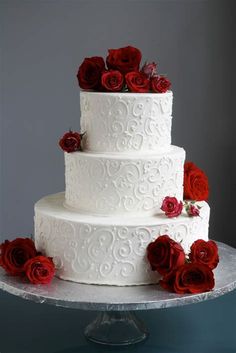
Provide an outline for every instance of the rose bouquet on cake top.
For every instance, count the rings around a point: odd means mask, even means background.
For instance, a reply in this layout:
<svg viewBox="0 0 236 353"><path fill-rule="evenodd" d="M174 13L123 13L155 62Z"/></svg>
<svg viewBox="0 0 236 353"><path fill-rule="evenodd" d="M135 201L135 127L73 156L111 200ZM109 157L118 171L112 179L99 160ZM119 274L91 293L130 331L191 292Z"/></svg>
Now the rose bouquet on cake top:
<svg viewBox="0 0 236 353"><path fill-rule="evenodd" d="M157 93L166 93L170 88L171 84L167 77L158 73L157 64L154 62L141 64L142 55L140 49L130 46L119 48L120 49L109 49L108 54L105 60L101 57L95 56L84 59L78 70L77 75L79 86L84 90L100 92L123 92L146 93L150 92ZM77 131L68 130L59 140L59 145L63 151L70 153L78 151L82 151L82 140L84 133Z"/></svg>
<svg viewBox="0 0 236 353"><path fill-rule="evenodd" d="M158 93L164 93L170 88L171 84L167 77L158 73L156 62L150 63L145 63L141 66L142 55L140 50L132 46L128 46L117 49L109 49L106 61L101 57L96 56L84 59L78 70L77 76L79 85L82 89L103 92L126 92L145 93L149 92Z"/></svg>

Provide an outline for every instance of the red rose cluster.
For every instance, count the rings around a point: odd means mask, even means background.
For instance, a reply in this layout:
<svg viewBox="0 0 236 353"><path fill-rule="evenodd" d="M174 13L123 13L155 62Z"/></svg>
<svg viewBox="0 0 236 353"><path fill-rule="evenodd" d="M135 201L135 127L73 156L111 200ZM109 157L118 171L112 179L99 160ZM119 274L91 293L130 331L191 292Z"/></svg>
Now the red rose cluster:
<svg viewBox="0 0 236 353"><path fill-rule="evenodd" d="M192 162L185 162L184 167L184 203L182 201L178 201L175 197L166 196L162 202L161 209L165 214L168 218L179 216L181 213L184 208L189 217L195 217L200 215L200 211L201 207L195 203L198 201L206 201L209 196L209 188L208 179L205 173Z"/></svg>
<svg viewBox="0 0 236 353"><path fill-rule="evenodd" d="M82 134L78 132L74 132L70 130L71 131L67 132L61 137L59 141L59 145L63 151L67 152L68 153L74 152L80 150L81 150L81 144L82 138L84 134Z"/></svg>
<svg viewBox="0 0 236 353"><path fill-rule="evenodd" d="M28 238L16 238L15 240L11 241L6 240L5 242L0 245L0 266L3 267L8 274L14 276L26 277L32 284L46 284L50 283L55 273L55 267L52 258L46 257L42 255L36 250L34 242Z"/></svg>
<svg viewBox="0 0 236 353"><path fill-rule="evenodd" d="M170 218L175 217L177 217L182 213L183 207L188 215L188 216L192 217L199 216L200 214L200 206L196 205L195 206L195 201L185 201L183 205L182 201L178 201L176 197L174 197L166 196L163 201L162 205L160 209L164 212L166 216Z"/></svg>
<svg viewBox="0 0 236 353"><path fill-rule="evenodd" d="M139 93L151 92L160 93L165 93L170 88L171 84L169 80L163 76L157 74L157 64L153 63L145 63L140 70L140 66L142 55L140 50L132 46L128 46L117 49L109 49L107 58L106 59L106 65L103 58L95 56L89 58L85 58L79 68L77 75L79 85L82 89L109 92L116 92L127 91Z"/></svg>
<svg viewBox="0 0 236 353"><path fill-rule="evenodd" d="M189 293L199 293L212 290L215 284L213 270L218 265L219 259L217 244L213 241L205 241L201 239L194 242L191 247L189 257L186 256L181 245L173 240L167 235L163 235L158 237L155 241L149 244L147 250L147 257L150 263L152 270L160 273L163 277L160 281L160 285L166 290L180 294Z"/></svg>

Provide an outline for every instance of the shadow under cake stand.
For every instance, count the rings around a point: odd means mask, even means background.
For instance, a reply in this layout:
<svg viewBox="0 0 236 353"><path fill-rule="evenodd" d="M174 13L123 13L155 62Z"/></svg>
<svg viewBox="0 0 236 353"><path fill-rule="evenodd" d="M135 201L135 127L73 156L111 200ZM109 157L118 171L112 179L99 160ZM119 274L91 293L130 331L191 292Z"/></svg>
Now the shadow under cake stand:
<svg viewBox="0 0 236 353"><path fill-rule="evenodd" d="M68 308L97 311L100 312L95 319L86 327L84 332L87 339L93 342L108 345L116 345L114 346L128 345L140 342L147 338L148 332L145 326L137 317L133 311L142 310L166 308L196 303L206 300L215 298L231 291L236 288L236 249L233 248L223 243L218 242L220 261L219 266L214 270L215 278L215 287L213 291L193 295L189 294L181 295L165 291L158 285L150 285L119 287L114 286L92 285L81 284L62 280L54 278L50 285L32 285L27 283L23 283L17 278L6 275L2 269L0 272L0 289L20 297L40 303L45 303Z"/></svg>

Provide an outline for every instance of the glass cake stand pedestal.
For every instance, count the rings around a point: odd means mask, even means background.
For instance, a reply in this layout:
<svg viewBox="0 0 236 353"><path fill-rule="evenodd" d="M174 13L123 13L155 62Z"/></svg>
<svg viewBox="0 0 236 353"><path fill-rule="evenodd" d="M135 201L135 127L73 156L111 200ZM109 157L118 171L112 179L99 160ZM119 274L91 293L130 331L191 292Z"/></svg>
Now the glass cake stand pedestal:
<svg viewBox="0 0 236 353"><path fill-rule="evenodd" d="M93 342L105 345L120 346L124 346L134 344L145 340L148 336L148 331L144 324L138 319L134 312L138 310L158 309L178 306L196 303L206 300L215 298L231 291L236 288L236 249L233 248L223 243L218 242L220 261L219 265L215 270L215 289L209 292L191 295L190 294L180 295L165 291L158 285L150 285L119 287L112 286L90 285L75 283L54 278L50 285L33 285L22 282L17 278L6 275L2 269L0 272L0 289L20 297L40 303L45 303L68 308L99 311L97 317L85 329L84 333L87 339Z"/></svg>

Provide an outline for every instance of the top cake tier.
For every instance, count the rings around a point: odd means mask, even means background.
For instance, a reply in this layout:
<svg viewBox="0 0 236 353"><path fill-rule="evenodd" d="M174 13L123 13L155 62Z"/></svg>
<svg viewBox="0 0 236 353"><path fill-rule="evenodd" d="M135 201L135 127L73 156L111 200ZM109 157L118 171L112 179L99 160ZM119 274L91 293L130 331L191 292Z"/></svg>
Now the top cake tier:
<svg viewBox="0 0 236 353"><path fill-rule="evenodd" d="M83 138L83 150L93 152L110 152L112 153L133 152L137 151L142 152L154 151L161 152L168 150L171 144L171 139L172 105L173 95L171 91L164 93L116 93L93 92L81 91L80 94L81 118L81 131L86 133Z"/></svg>

